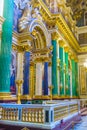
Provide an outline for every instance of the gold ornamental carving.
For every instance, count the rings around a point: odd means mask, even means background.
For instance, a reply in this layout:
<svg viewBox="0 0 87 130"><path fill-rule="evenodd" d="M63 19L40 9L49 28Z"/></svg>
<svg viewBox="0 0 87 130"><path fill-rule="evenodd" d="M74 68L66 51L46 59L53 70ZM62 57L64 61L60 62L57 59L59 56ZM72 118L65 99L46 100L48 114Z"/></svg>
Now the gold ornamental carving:
<svg viewBox="0 0 87 130"><path fill-rule="evenodd" d="M57 32L53 32L55 33L52 33L52 40L58 40L59 36Z"/></svg>
<svg viewBox="0 0 87 130"><path fill-rule="evenodd" d="M21 94L21 89L23 82L23 80L16 80L16 84L18 92L17 95L17 99L18 97L17 102L19 104L21 104L21 98L20 100Z"/></svg>

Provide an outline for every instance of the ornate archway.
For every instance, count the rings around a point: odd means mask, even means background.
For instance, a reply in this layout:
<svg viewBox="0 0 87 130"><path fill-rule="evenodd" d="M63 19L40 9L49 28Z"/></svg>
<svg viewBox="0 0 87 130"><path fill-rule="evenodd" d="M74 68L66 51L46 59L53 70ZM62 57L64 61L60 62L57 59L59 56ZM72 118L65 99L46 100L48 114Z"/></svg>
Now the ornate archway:
<svg viewBox="0 0 87 130"><path fill-rule="evenodd" d="M49 56L51 52L50 48L51 44L50 39L47 28L46 27L42 21L35 19L33 19L35 20L31 22L29 26L29 32L31 33L31 37L33 37L31 53L31 58L32 56L30 67L30 79L31 77L30 81L32 81L32 78L33 80L34 78L33 83L29 83L32 85L33 91L33 98L40 99L49 99L50 97L50 95L48 95L49 91L48 84L48 64L51 60L51 58L49 58ZM32 68L32 64L33 62L33 66ZM32 76L32 72L33 70L33 74Z"/></svg>

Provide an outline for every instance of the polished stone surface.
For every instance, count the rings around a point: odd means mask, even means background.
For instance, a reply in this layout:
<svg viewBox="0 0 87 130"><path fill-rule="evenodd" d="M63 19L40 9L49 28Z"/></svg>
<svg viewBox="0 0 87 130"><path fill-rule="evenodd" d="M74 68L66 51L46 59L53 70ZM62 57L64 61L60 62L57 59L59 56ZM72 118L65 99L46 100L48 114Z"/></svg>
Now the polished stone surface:
<svg viewBox="0 0 87 130"><path fill-rule="evenodd" d="M73 127L75 128L70 129L72 130L87 130L87 116L81 117L83 119Z"/></svg>

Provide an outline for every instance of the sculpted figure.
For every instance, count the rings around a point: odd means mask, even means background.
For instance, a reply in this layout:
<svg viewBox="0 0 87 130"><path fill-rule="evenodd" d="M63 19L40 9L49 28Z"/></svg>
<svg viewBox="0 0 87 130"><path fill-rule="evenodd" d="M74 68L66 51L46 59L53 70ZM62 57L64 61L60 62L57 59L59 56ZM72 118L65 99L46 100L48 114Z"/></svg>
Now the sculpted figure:
<svg viewBox="0 0 87 130"><path fill-rule="evenodd" d="M19 19L19 31L21 32L26 28L27 28L28 23L31 21L32 15L31 16L32 11L31 0L29 0L24 8L22 17Z"/></svg>

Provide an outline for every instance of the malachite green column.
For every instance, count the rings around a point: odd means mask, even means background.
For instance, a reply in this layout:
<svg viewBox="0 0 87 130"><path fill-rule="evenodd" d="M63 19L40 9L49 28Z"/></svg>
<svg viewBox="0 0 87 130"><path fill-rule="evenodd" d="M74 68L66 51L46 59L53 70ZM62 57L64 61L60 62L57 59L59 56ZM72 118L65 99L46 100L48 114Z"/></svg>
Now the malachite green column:
<svg viewBox="0 0 87 130"><path fill-rule="evenodd" d="M68 70L68 52L65 52L65 66L66 64L65 69L65 94L66 96L70 96L70 88L69 87L71 86L68 86L69 79Z"/></svg>
<svg viewBox="0 0 87 130"><path fill-rule="evenodd" d="M75 82L76 84L75 79L75 70L76 72L75 67L75 63L74 59L71 59L72 67L72 97L75 97L76 95L76 93Z"/></svg>
<svg viewBox="0 0 87 130"><path fill-rule="evenodd" d="M60 96L60 91L59 87L60 81L60 65L59 52L59 44L57 40L57 73L58 77L57 75L58 87L58 96Z"/></svg>
<svg viewBox="0 0 87 130"><path fill-rule="evenodd" d="M64 69L63 56L63 51L64 51L63 47L60 46L59 48L59 52L60 64L60 95L63 96L64 96Z"/></svg>
<svg viewBox="0 0 87 130"><path fill-rule="evenodd" d="M53 50L52 56L53 54L52 59L52 82L53 88L52 92L54 96L57 96L58 94L58 86L57 73L57 41L56 40L52 40Z"/></svg>
<svg viewBox="0 0 87 130"><path fill-rule="evenodd" d="M78 83L78 62L75 62L75 80L76 84L75 82L76 90L76 95L78 98L79 94Z"/></svg>
<svg viewBox="0 0 87 130"><path fill-rule="evenodd" d="M5 22L3 24L2 31L1 46L0 61L0 94L1 92L5 93L9 93L10 91L10 72L11 56L12 40L12 33L13 17L13 0L4 0L4 6L3 17L5 18Z"/></svg>

